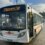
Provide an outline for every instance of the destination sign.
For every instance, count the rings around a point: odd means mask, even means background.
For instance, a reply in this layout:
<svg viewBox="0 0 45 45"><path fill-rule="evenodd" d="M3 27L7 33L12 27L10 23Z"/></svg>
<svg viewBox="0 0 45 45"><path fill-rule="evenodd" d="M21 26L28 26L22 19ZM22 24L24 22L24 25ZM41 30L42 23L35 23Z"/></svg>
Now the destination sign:
<svg viewBox="0 0 45 45"><path fill-rule="evenodd" d="M4 12L16 11L19 11L20 9L19 5L18 7L6 8L4 8Z"/></svg>
<svg viewBox="0 0 45 45"><path fill-rule="evenodd" d="M25 11L26 7L25 5L13 5L11 6L7 6L0 9L0 12L8 12L19 11Z"/></svg>

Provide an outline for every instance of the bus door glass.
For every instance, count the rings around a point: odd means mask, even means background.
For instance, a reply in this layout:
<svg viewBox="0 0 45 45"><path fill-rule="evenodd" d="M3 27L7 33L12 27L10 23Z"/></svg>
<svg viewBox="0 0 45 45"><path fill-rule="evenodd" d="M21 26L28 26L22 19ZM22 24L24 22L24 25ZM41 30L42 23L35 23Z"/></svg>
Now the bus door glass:
<svg viewBox="0 0 45 45"><path fill-rule="evenodd" d="M33 35L33 17L30 11L29 13L28 11L27 20L29 32L30 37L34 36Z"/></svg>

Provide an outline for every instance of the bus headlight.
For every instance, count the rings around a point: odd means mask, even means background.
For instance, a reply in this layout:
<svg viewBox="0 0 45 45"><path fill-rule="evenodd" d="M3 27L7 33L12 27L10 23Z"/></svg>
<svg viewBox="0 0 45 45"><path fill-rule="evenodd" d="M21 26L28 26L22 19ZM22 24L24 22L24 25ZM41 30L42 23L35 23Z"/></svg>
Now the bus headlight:
<svg viewBox="0 0 45 45"><path fill-rule="evenodd" d="M23 37L24 36L26 32L21 32L20 34L19 32L18 38Z"/></svg>

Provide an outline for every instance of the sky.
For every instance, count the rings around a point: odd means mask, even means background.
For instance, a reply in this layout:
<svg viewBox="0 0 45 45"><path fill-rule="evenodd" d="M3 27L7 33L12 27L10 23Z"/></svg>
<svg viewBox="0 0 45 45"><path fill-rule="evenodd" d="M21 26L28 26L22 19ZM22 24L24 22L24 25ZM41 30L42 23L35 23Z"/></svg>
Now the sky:
<svg viewBox="0 0 45 45"><path fill-rule="evenodd" d="M6 6L11 5L15 5L16 3L16 2L21 4L22 3L30 4L31 6L39 12L45 12L45 0L0 0L0 8Z"/></svg>
<svg viewBox="0 0 45 45"><path fill-rule="evenodd" d="M27 0L26 2L34 4L45 3L45 0Z"/></svg>
<svg viewBox="0 0 45 45"><path fill-rule="evenodd" d="M40 3L45 3L45 0L21 0L24 2L25 1L27 3L37 4ZM10 1L15 2L17 0L12 0Z"/></svg>

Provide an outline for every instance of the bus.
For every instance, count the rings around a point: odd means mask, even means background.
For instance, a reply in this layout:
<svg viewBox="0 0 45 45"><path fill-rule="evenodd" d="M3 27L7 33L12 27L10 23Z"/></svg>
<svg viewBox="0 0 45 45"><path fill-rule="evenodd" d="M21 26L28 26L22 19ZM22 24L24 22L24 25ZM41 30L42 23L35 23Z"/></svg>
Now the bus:
<svg viewBox="0 0 45 45"><path fill-rule="evenodd" d="M9 41L10 42L14 42L25 43L29 43L32 39L36 37L37 33L38 35L41 30L43 25L43 16L41 15L32 8L31 6L23 4L19 4L15 5L7 6L0 8L0 40Z"/></svg>

